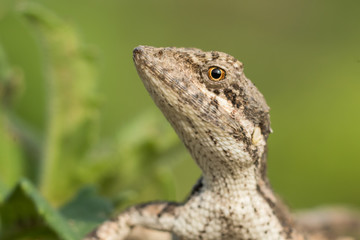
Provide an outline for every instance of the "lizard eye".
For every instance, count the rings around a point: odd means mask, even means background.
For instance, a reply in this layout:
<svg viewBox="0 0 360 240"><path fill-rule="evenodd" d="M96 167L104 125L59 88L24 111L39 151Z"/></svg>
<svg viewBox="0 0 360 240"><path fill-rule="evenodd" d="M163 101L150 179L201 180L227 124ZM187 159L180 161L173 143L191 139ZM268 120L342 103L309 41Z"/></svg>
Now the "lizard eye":
<svg viewBox="0 0 360 240"><path fill-rule="evenodd" d="M225 71L222 69L218 67L210 67L208 71L208 78L209 76L210 80L215 81L219 81L224 79L225 77Z"/></svg>

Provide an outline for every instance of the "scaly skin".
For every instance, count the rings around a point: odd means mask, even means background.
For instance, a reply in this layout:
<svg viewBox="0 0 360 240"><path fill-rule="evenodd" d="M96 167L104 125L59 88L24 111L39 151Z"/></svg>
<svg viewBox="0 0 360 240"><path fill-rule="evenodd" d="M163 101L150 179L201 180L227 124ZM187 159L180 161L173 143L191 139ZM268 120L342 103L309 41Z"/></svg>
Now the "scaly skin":
<svg viewBox="0 0 360 240"><path fill-rule="evenodd" d="M126 210L116 218L103 224L86 238L96 240L124 240L134 226L141 226L152 229L170 232L178 239L195 240L225 240L256 239L260 240L309 239L295 227L285 207L274 194L268 182L266 174L266 143L270 130L269 108L263 96L253 84L244 76L243 64L231 56L221 52L204 52L198 49L180 48L157 48L145 46L135 48L133 58L139 75L152 98L171 124L202 171L202 176L194 188L189 198L184 203L154 202L132 207ZM210 67L218 67L225 71L225 78L219 81L212 80L208 73Z"/></svg>

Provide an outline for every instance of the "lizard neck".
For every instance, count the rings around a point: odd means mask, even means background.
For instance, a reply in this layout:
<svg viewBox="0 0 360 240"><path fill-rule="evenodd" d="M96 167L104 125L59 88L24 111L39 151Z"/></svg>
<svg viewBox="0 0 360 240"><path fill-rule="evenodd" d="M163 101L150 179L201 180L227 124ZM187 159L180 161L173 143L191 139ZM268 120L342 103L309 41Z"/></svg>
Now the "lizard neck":
<svg viewBox="0 0 360 240"><path fill-rule="evenodd" d="M213 146L208 150L202 143L196 152L199 154L194 154L193 148L196 144L188 147L194 158L203 170L203 190L210 192L216 196L221 196L221 199L232 204L237 201L240 207L249 210L252 214L247 215L246 222L257 222L259 218L267 219L267 221L278 224L282 236L286 239L302 239L302 236L298 233L292 220L291 216L286 207L282 202L274 193L269 183L266 171L267 150L266 143L258 152L263 153L252 160L252 164L244 164L244 160L236 161L236 157L232 155L224 153L223 149ZM237 151L240 154L236 156L242 158L248 156L246 152L240 150L244 148L238 148ZM262 234L255 231L265 231L262 229L254 228L248 229L255 236Z"/></svg>
<svg viewBox="0 0 360 240"><path fill-rule="evenodd" d="M240 138L234 135L234 130L228 131L205 122L200 119L184 119L174 114L165 113L175 130L194 159L201 169L203 174L203 186L202 190L214 196L218 196L230 203L236 200L247 209L252 209L253 213L260 209L268 209L262 212L270 222L277 222L284 239L292 239L296 233L291 217L283 203L275 196L267 178L266 170L267 154L267 148L266 137L262 135L254 136L255 127L247 126L247 132ZM252 216L255 223L260 216L255 214ZM248 231L258 231L254 227ZM253 203L262 203L256 207ZM245 199L252 199L248 201L241 202Z"/></svg>
<svg viewBox="0 0 360 240"><path fill-rule="evenodd" d="M208 175L203 175L203 184L205 189L215 193L221 196L225 199L230 200L240 198L245 194L250 193L254 194L257 190L257 181L255 173L254 175L255 170L255 166L250 166L243 169L234 169L231 174L213 175L214 174Z"/></svg>

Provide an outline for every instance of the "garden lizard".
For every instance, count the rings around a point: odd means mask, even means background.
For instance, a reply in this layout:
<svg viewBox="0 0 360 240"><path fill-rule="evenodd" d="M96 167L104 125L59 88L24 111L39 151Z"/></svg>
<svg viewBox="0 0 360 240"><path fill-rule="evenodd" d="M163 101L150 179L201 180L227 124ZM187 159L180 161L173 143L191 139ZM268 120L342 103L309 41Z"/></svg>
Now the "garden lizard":
<svg viewBox="0 0 360 240"><path fill-rule="evenodd" d="M115 218L104 223L85 239L100 240L124 240L134 226L139 226L172 233L175 239L198 240L237 240L254 239L258 240L313 239L297 228L286 208L272 191L266 173L267 147L267 139L271 131L269 113L269 108L263 96L251 81L245 77L243 64L233 57L225 53L213 51L207 52L193 48L158 48L147 46L139 46L133 50L133 58L138 73L151 97L170 123L202 171L202 176L194 187L189 197L183 203L167 202L152 202L131 207Z"/></svg>

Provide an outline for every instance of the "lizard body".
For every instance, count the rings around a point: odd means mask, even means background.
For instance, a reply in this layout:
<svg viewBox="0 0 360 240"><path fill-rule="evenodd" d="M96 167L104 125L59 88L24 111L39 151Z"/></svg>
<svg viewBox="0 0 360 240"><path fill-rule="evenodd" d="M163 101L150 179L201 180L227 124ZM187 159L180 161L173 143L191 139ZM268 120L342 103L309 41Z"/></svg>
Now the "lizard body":
<svg viewBox="0 0 360 240"><path fill-rule="evenodd" d="M243 72L243 64L230 55L220 52L206 52L192 48L157 48L146 46L138 46L133 53L133 57L137 71L151 97L170 123L202 171L202 175L188 199L184 203L154 202L131 207L114 219L106 222L89 235L87 239L106 240L124 240L134 225L173 233L178 239L195 240L225 240L266 239L270 240L295 239L309 239L296 228L286 208L274 194L269 184L266 174L266 141L271 130L270 126L269 109L263 96Z"/></svg>

